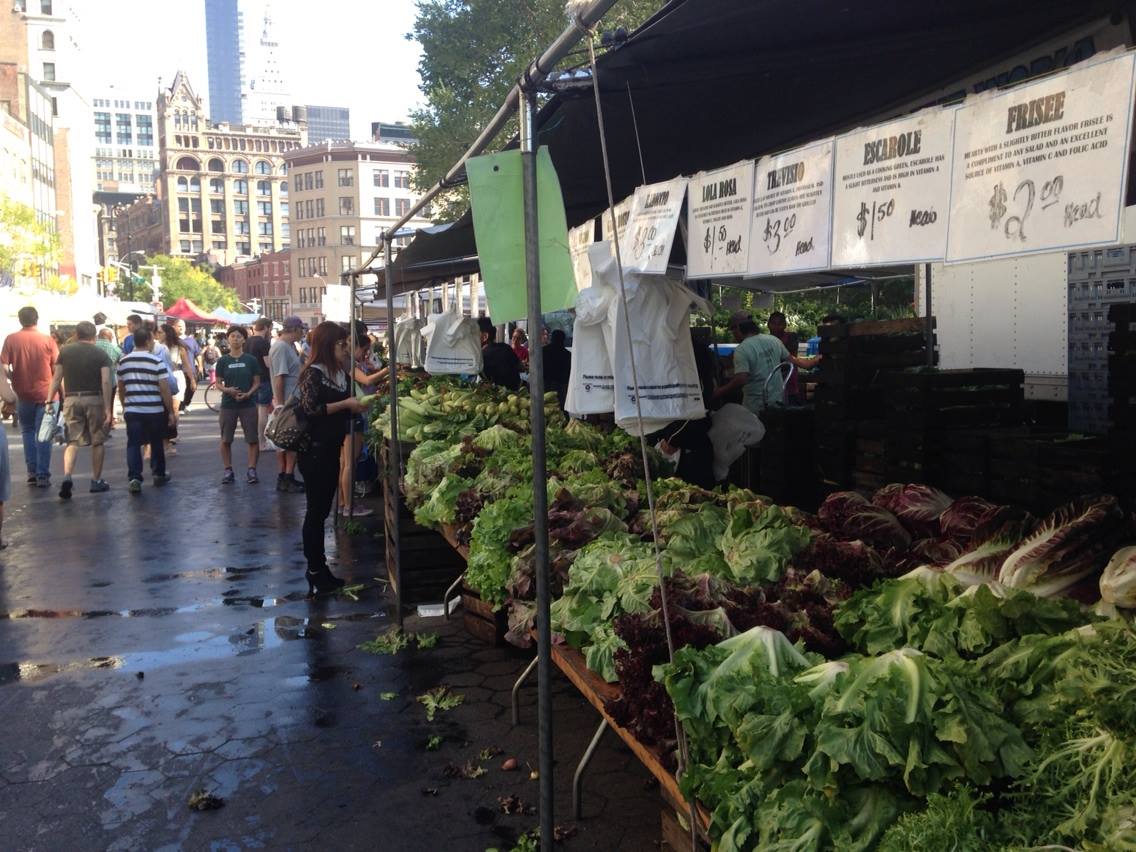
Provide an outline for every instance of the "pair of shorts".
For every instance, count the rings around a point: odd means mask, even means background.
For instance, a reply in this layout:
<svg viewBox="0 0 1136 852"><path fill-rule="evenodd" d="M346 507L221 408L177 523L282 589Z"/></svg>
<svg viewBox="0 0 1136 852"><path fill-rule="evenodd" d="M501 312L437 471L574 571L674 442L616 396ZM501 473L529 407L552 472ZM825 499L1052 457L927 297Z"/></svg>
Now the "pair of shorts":
<svg viewBox="0 0 1136 852"><path fill-rule="evenodd" d="M105 443L108 434L106 426L106 411L102 394L77 396L73 395L65 397L63 405L63 418L67 429L68 443L83 446L99 446Z"/></svg>
<svg viewBox="0 0 1136 852"><path fill-rule="evenodd" d="M221 408L219 418L222 443L231 444L234 440L238 421L239 420L246 444L258 444L258 415L256 405L239 407Z"/></svg>
<svg viewBox="0 0 1136 852"><path fill-rule="evenodd" d="M263 379L257 390L255 399L257 404L263 406L271 405L273 401L273 394L271 382Z"/></svg>

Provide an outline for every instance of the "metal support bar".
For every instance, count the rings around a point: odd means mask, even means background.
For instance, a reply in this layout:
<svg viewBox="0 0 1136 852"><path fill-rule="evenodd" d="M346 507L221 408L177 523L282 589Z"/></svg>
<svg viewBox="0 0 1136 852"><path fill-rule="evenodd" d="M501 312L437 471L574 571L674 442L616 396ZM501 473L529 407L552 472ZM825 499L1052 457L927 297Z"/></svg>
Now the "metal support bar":
<svg viewBox="0 0 1136 852"><path fill-rule="evenodd" d="M447 621L451 615L450 606L451 595L460 587L464 579L465 574L464 570L447 589L444 595L443 608L444 606L444 617Z"/></svg>
<svg viewBox="0 0 1136 852"><path fill-rule="evenodd" d="M356 367L355 354L358 343L357 339L355 318L356 302L357 275L352 273L349 277L350 282L349 307L349 341L350 349L349 358L350 362L347 372L349 394L354 397L354 374ZM356 418L353 414L349 421L347 461L350 471L349 486L346 497L346 518L353 519L355 480L355 451L354 444L356 436Z"/></svg>
<svg viewBox="0 0 1136 852"><path fill-rule="evenodd" d="M397 353L395 345L393 294L394 287L391 266L392 253L389 232L384 232L386 305L389 381L390 385L390 417L391 431L387 495L394 505L384 505L384 511L388 517L385 544L389 559L393 559L396 612L395 619L398 630L403 628L400 533L400 515L401 445L399 439Z"/></svg>
<svg viewBox="0 0 1136 852"><path fill-rule="evenodd" d="M932 263L925 263L924 270L925 334L925 343L927 351L927 366L933 367L935 363L934 342L934 323L932 309Z"/></svg>
<svg viewBox="0 0 1136 852"><path fill-rule="evenodd" d="M520 725L519 696L520 689L536 667L538 662L539 657L534 657L522 672L516 681L512 689L511 697L512 723L514 727Z"/></svg>
<svg viewBox="0 0 1136 852"><path fill-rule="evenodd" d="M543 367L542 347L538 345L530 347L529 382L533 469L534 556L537 600L536 621L538 632L538 731L540 788L539 811L542 848L552 850L554 841L553 793L552 694L548 515ZM528 328L538 334L542 318L540 280L537 181L537 155L534 145L534 94L527 90L521 99L520 129Z"/></svg>
<svg viewBox="0 0 1136 852"><path fill-rule="evenodd" d="M578 822L582 817L582 810L581 791L583 776L604 734L608 728L607 718L603 718L578 764L573 777L572 796L573 818Z"/></svg>

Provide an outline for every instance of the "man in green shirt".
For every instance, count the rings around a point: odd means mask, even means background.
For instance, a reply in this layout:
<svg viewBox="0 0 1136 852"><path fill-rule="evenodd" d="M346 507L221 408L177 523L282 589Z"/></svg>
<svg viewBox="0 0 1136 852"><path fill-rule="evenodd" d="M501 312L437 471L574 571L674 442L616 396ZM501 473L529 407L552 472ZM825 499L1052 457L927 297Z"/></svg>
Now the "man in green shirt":
<svg viewBox="0 0 1136 852"><path fill-rule="evenodd" d="M248 464L246 479L247 484L256 484L258 480L256 467L259 457L257 423L256 394L261 381L261 367L255 358L244 351L249 332L242 326L231 326L228 332L229 353L221 357L216 363L216 378L223 394L219 419L221 431L221 455L224 466L222 484L232 484L235 480L232 464L232 445L239 420L248 449Z"/></svg>
<svg viewBox="0 0 1136 852"><path fill-rule="evenodd" d="M731 316L729 327L738 344L733 355L734 369L733 378L715 391L714 399L727 396L739 387L743 389L743 405L759 417L769 404L784 404L784 382L781 376L769 377L778 366L787 362L802 368L811 368L819 362L822 357L800 358L794 353L790 353L779 339L771 335L760 333L758 325L747 311L738 311Z"/></svg>

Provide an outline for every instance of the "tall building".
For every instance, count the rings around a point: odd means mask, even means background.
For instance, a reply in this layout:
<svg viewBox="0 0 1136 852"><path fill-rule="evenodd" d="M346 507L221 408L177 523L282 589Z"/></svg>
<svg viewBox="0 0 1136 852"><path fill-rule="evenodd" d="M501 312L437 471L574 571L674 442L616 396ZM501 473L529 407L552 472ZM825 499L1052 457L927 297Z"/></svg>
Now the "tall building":
<svg viewBox="0 0 1136 852"><path fill-rule="evenodd" d="M415 160L404 148L385 143L325 142L289 151L285 156L291 183L293 312L311 323L321 321L322 294L326 285L338 283L341 274L364 263L377 247L380 233L409 211L416 198L409 187ZM428 226L428 217L412 220L411 225Z"/></svg>
<svg viewBox="0 0 1136 852"><path fill-rule="evenodd" d="M377 122L371 122L371 133L372 141L406 147L413 145L418 141L410 127L400 122L393 123Z"/></svg>
<svg viewBox="0 0 1136 852"><path fill-rule="evenodd" d="M271 123L278 107L290 105L291 99L280 66L270 4L267 0L205 0L210 114L214 121L235 124Z"/></svg>
<svg viewBox="0 0 1136 852"><path fill-rule="evenodd" d="M93 98L93 137L95 148L95 182L96 200L100 193L133 197L154 192L158 169L156 125L156 113L153 96L112 87Z"/></svg>
<svg viewBox="0 0 1136 852"><path fill-rule="evenodd" d="M350 124L350 108L342 107L311 105L307 105L308 133L309 144L315 144L325 141L345 141L351 139Z"/></svg>
<svg viewBox="0 0 1136 852"><path fill-rule="evenodd" d="M179 71L169 89L160 92L157 102L159 176L156 189L160 201L162 233L159 250L174 255L207 258L223 266L235 262L237 258L278 251L289 246L289 190L285 153L306 144L305 125L290 120L259 125L236 125L210 122L185 72ZM142 241L142 235L131 231L131 221L146 222L145 209L151 202L143 198L118 217L118 249L123 251L127 243Z"/></svg>
<svg viewBox="0 0 1136 852"><path fill-rule="evenodd" d="M82 29L78 14L79 4L73 0L14 0L13 11L23 28L26 44L25 72L49 98L52 112L54 205L51 212L61 248L59 272L86 287L93 287L98 267L97 211L93 202L94 178L90 165L95 152L90 132L92 121L90 102L80 88L90 73L75 33Z"/></svg>

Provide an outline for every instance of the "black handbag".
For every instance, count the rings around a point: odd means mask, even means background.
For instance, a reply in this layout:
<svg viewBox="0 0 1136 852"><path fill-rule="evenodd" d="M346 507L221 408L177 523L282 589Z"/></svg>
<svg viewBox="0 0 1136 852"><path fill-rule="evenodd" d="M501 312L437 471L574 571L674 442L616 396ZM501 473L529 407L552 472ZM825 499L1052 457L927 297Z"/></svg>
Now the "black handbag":
<svg viewBox="0 0 1136 852"><path fill-rule="evenodd" d="M281 409L273 413L265 429L265 437L282 450L304 453L311 449L312 440L307 419L300 407L300 399L294 395Z"/></svg>

